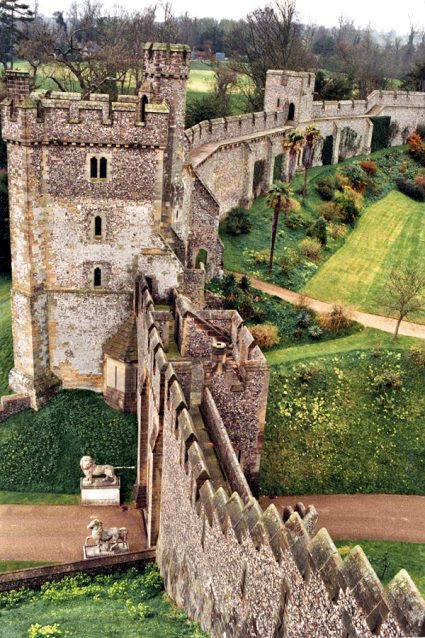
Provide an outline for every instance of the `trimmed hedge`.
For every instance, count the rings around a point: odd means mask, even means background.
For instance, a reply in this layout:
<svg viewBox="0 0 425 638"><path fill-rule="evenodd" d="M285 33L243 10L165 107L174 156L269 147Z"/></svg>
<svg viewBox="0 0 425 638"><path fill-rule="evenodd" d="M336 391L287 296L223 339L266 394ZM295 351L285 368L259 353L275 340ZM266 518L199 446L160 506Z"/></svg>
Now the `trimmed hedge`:
<svg viewBox="0 0 425 638"><path fill-rule="evenodd" d="M425 188L419 184L417 184L409 180L399 178L395 180L398 189L403 193L413 199L421 202L425 201Z"/></svg>

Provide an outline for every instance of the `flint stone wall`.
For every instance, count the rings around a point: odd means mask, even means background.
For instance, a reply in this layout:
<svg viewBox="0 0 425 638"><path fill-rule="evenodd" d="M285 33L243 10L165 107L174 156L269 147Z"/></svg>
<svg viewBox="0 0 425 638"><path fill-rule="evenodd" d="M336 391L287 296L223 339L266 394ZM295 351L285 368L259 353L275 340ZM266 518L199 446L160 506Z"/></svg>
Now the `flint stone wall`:
<svg viewBox="0 0 425 638"><path fill-rule="evenodd" d="M246 494L245 500L236 492L230 495L222 488L215 488L177 375L164 350L154 321L153 306L146 284L142 284L138 297L139 366L141 387L150 382L149 400L139 406L140 412L154 410L155 417L143 436L152 454L149 464L152 495L151 506L157 504L158 512L153 509L148 520L158 526L156 554L168 594L215 638L231 637L236 638L373 638L398 638L421 635L425 630L425 604L406 572L401 572L384 589L359 546L343 562L326 530L314 531L314 508L310 508L304 522L297 510L285 522L272 504L264 513L255 499ZM215 443L224 455L229 443L222 444L218 436ZM212 397L208 397L211 413L216 413L216 405Z"/></svg>
<svg viewBox="0 0 425 638"><path fill-rule="evenodd" d="M207 466L190 422L190 414L181 404L181 395L171 393L167 380L163 392L172 399L165 403L163 433L163 460L160 531L157 546L157 558L168 594L214 637L230 636L244 638L332 638L336 636L396 638L419 635L425 628L425 605L407 574L403 571L384 589L360 548L355 548L343 562L325 529L311 536L298 513L293 513L285 525L273 504L264 513L253 497L245 504L237 492L229 496L222 488L216 490L209 479ZM177 384L170 370L166 375L173 387ZM177 404L172 401L173 396L178 397L179 412L176 418Z"/></svg>

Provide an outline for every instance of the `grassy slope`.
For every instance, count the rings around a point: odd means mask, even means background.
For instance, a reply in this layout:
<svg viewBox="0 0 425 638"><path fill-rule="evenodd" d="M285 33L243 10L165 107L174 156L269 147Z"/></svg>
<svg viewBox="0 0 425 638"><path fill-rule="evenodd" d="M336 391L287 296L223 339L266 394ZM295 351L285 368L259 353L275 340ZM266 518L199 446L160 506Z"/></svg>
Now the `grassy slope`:
<svg viewBox="0 0 425 638"><path fill-rule="evenodd" d="M325 301L340 302L347 306L379 314L386 314L385 308L380 300L385 290L385 281L389 271L395 265L402 268L406 264L421 266L425 249L425 204L416 202L399 192L391 191L387 196L364 211L356 227L347 240L344 246L329 259L312 278L303 290L307 294ZM425 312L421 312L412 318L425 323Z"/></svg>
<svg viewBox="0 0 425 638"><path fill-rule="evenodd" d="M9 295L10 287L10 280L0 276L0 396L9 393L8 386L8 374L13 365L13 350L12 343L10 303Z"/></svg>
<svg viewBox="0 0 425 638"><path fill-rule="evenodd" d="M411 362L405 351L400 352L376 349L356 350L333 354L330 341L323 344L322 355L329 351L328 356L311 357L311 345L305 346L309 358L293 362L285 362L272 368L266 427L261 469L261 489L265 494L339 493L372 492L425 494L425 438L423 428L425 413L425 402L422 389L424 370ZM387 386L387 379L396 379L398 387ZM351 337L354 341L364 333Z"/></svg>
<svg viewBox="0 0 425 638"><path fill-rule="evenodd" d="M341 555L345 557L351 550L357 544L361 545L378 576L385 585L403 568L407 570L423 596L425 596L425 545L421 544L381 541L350 541L335 542Z"/></svg>
<svg viewBox="0 0 425 638"><path fill-rule="evenodd" d="M83 454L89 454L99 461L128 466L135 465L135 456L137 433L137 423L134 415L125 415L111 409L98 394L87 391L62 391L40 411L26 410L9 418L4 423L0 423L0 456L1 460L0 489L0 503L74 503L79 489L80 470L79 460ZM0 278L0 340L1 394L7 392L7 375L13 364L11 342L9 292L10 281ZM121 476L124 497L130 496L135 474L133 470L122 470Z"/></svg>

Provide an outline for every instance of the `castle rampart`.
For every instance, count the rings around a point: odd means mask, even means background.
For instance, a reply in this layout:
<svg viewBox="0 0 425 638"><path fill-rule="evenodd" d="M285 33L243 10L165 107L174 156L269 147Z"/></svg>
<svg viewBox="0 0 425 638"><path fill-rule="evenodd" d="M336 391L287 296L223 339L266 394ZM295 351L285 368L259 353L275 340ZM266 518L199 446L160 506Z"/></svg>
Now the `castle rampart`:
<svg viewBox="0 0 425 638"><path fill-rule="evenodd" d="M145 468L152 481L147 489L149 506L158 508L148 519L157 534L157 556L168 594L214 637L260 638L318 638L338 636L396 638L421 635L425 629L425 604L408 575L403 569L384 589L360 547L356 547L343 562L326 530L314 531L316 516L314 508L305 509L301 506L284 521L273 505L263 512L258 503L249 493L235 465L235 456L229 457L229 442L221 427L221 412L208 390L203 395L203 409L231 486L238 484L238 490L230 494L212 475L203 442L193 421L194 407L189 407L172 364L167 359L154 320L154 307L145 282L140 278L138 325L143 360L139 361L144 387L149 386L149 400L143 409L149 411L152 416L144 441L150 450ZM233 322L235 331L239 322Z"/></svg>

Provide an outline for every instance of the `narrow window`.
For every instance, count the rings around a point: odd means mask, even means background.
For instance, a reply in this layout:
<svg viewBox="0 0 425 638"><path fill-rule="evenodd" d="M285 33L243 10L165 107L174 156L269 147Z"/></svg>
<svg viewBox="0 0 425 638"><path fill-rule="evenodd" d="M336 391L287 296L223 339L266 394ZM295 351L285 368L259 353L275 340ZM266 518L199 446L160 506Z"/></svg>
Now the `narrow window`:
<svg viewBox="0 0 425 638"><path fill-rule="evenodd" d="M106 179L107 177L107 160L105 157L101 157L100 159L99 166L100 166L99 173L99 178L102 179Z"/></svg>
<svg viewBox="0 0 425 638"><path fill-rule="evenodd" d="M97 267L94 270L94 287L100 287L102 282L101 268Z"/></svg>
<svg viewBox="0 0 425 638"><path fill-rule="evenodd" d="M141 111L140 116L141 122L145 122L146 108L147 103L148 105L148 97L145 95L143 95L141 101Z"/></svg>
<svg viewBox="0 0 425 638"><path fill-rule="evenodd" d="M90 177L96 179L98 176L98 161L96 157L92 157L90 160Z"/></svg>
<svg viewBox="0 0 425 638"><path fill-rule="evenodd" d="M95 238L101 238L102 236L102 219L100 216L96 216L94 222L94 232Z"/></svg>
<svg viewBox="0 0 425 638"><path fill-rule="evenodd" d="M277 108L280 108L280 98L278 98L277 101Z"/></svg>
<svg viewBox="0 0 425 638"><path fill-rule="evenodd" d="M118 369L116 365L115 367L115 390L117 387L118 371Z"/></svg>

